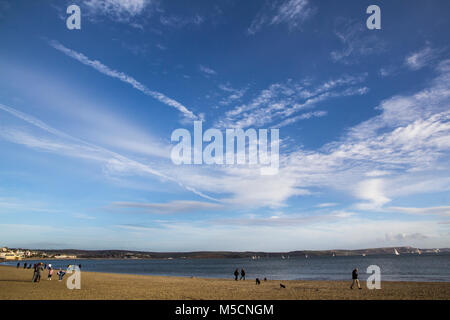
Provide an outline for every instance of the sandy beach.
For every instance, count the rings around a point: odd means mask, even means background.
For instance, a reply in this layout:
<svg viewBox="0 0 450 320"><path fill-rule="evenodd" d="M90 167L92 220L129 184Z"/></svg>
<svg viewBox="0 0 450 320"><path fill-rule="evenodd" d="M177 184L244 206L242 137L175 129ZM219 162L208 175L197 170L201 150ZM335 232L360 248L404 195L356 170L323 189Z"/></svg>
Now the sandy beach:
<svg viewBox="0 0 450 320"><path fill-rule="evenodd" d="M67 274L63 281L59 282L55 272L51 281L46 280L48 271L44 271L41 283L31 283L33 271L4 266L0 266L0 300L23 299L54 300L69 299L77 300L120 299L197 300L213 299L272 300L309 300L342 299L346 300L399 299L450 299L450 283L412 282L382 282L381 290L367 290L365 282L361 282L363 290L349 289L350 281L267 281L256 287L254 279L249 279L245 281L235 281L231 279L213 279L149 276L87 272L81 272L81 290L69 290L66 286ZM286 285L285 289L279 287L280 282Z"/></svg>

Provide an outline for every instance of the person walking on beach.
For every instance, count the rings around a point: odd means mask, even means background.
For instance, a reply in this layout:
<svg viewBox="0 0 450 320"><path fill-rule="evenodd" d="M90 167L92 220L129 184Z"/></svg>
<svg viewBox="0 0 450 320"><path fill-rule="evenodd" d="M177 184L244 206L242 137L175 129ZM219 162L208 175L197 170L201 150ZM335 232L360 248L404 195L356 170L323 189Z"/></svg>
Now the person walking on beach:
<svg viewBox="0 0 450 320"><path fill-rule="evenodd" d="M46 280L52 280L53 269L50 267L49 268L48 275L48 279Z"/></svg>
<svg viewBox="0 0 450 320"><path fill-rule="evenodd" d="M20 266L20 263L21 262L17 263L17 268L21 267Z"/></svg>
<svg viewBox="0 0 450 320"><path fill-rule="evenodd" d="M27 263L24 263L24 269L28 268L27 267Z"/></svg>
<svg viewBox="0 0 450 320"><path fill-rule="evenodd" d="M41 274L41 273L43 270L43 268L42 263L38 263L40 264L37 264L34 270L32 281L33 282L40 282Z"/></svg>
<svg viewBox="0 0 450 320"><path fill-rule="evenodd" d="M39 263L37 266L37 282L40 282L41 276L42 273L44 269L43 268L43 263Z"/></svg>
<svg viewBox="0 0 450 320"><path fill-rule="evenodd" d="M245 280L245 271L243 267L241 270L241 275L240 280Z"/></svg>
<svg viewBox="0 0 450 320"><path fill-rule="evenodd" d="M237 267L234 273L235 278L236 282L238 280L239 272L238 268Z"/></svg>
<svg viewBox="0 0 450 320"><path fill-rule="evenodd" d="M352 272L352 283L350 287L350 289L353 289L353 285L356 283L357 284L359 289L362 289L360 285L360 283L358 279L358 270L356 267Z"/></svg>

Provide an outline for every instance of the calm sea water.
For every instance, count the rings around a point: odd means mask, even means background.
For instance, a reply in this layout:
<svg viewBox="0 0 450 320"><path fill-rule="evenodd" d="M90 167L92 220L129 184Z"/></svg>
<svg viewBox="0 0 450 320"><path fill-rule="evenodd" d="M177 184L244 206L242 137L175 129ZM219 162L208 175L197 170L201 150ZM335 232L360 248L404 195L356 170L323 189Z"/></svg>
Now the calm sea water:
<svg viewBox="0 0 450 320"><path fill-rule="evenodd" d="M245 259L205 259L141 260L91 260L87 259L67 260L42 260L20 261L22 267L24 262L31 263L39 262L51 263L54 268L65 267L69 264L81 264L84 271L153 275L216 278L233 278L233 273L236 268L245 268L248 279L261 278L284 280L347 280L351 278L351 272L356 266L359 270L361 280L365 280L368 276L365 271L369 265L378 265L381 269L382 280L401 281L445 281L450 282L450 254L424 254L420 255L404 255L396 256L384 255L376 256L318 257L281 259L273 258L262 258L257 260ZM4 262L8 265L16 265L18 262Z"/></svg>

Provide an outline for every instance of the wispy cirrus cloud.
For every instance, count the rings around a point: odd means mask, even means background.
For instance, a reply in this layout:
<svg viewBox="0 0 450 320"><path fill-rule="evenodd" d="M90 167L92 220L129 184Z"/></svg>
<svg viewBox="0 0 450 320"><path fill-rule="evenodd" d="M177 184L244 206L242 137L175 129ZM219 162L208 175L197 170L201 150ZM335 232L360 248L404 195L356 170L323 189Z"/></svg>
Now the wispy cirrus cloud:
<svg viewBox="0 0 450 320"><path fill-rule="evenodd" d="M384 52L386 49L386 43L372 32L372 34L361 21L349 21L346 19L336 18L335 34L342 44L343 48L331 52L331 57L333 61L347 64L351 64L359 60L360 57Z"/></svg>
<svg viewBox="0 0 450 320"><path fill-rule="evenodd" d="M0 137L8 141L29 147L30 148L61 155L100 163L103 167L104 174L127 175L144 175L156 177L164 181L170 181L177 184L182 188L209 200L215 201L217 200L197 190L193 187L185 184L164 172L160 169L156 169L151 166L129 158L118 153L88 142L60 131L31 116L7 106L0 104L0 109L7 112L44 131L44 133L50 133L50 136L45 136L12 127L0 127Z"/></svg>
<svg viewBox="0 0 450 320"><path fill-rule="evenodd" d="M405 65L410 69L415 71L421 69L429 64L438 57L439 50L433 49L429 46L427 46L422 49L418 51L412 53L408 55L405 59Z"/></svg>
<svg viewBox="0 0 450 320"><path fill-rule="evenodd" d="M83 3L84 7L88 10L88 14L92 16L104 16L109 17L114 20L122 22L129 22L133 18L141 14L155 2L154 0L84 0Z"/></svg>
<svg viewBox="0 0 450 320"><path fill-rule="evenodd" d="M157 100L166 105L174 108L181 112L186 119L193 120L199 119L196 115L185 106L177 101L159 92L148 89L147 87L132 77L122 72L113 69L96 60L92 60L83 54L68 48L53 39L52 41L49 41L49 45L61 52L81 63L90 67L105 75L119 80L130 85L137 90Z"/></svg>
<svg viewBox="0 0 450 320"><path fill-rule="evenodd" d="M401 213L416 215L435 215L446 216L450 216L450 206L425 207L420 208L414 207L396 207L392 206L394 207L388 207L387 210L389 210Z"/></svg>
<svg viewBox="0 0 450 320"><path fill-rule="evenodd" d="M322 117L326 115L326 111L321 111L306 113L296 116L297 113L314 107L321 102L334 98L366 94L369 89L364 86L358 86L366 80L367 74L362 74L358 75L344 75L338 78L332 79L315 86L308 82L298 82L288 81L284 83L276 83L263 90L255 97L250 102L242 104L226 112L223 118L217 121L218 127L240 127L244 128L252 126L262 126L277 121L279 126L286 126L301 120L308 119L314 117Z"/></svg>
<svg viewBox="0 0 450 320"><path fill-rule="evenodd" d="M204 22L204 18L201 15L197 14L195 15L190 17L186 17L174 15L161 15L160 18L160 23L165 26L175 28L181 28L185 26L190 24L193 25L200 25Z"/></svg>
<svg viewBox="0 0 450 320"><path fill-rule="evenodd" d="M207 76L217 75L217 72L211 68L203 65L199 65L199 69L201 73L202 73L206 76L209 77Z"/></svg>
<svg viewBox="0 0 450 320"><path fill-rule="evenodd" d="M149 213L168 214L177 213L196 212L208 210L216 210L223 209L223 205L217 203L194 201L182 200L178 200L165 203L152 203L130 202L115 202L111 205L115 208L126 209L134 209L133 212Z"/></svg>
<svg viewBox="0 0 450 320"><path fill-rule="evenodd" d="M287 25L290 30L300 28L305 21L315 14L316 10L309 2L308 0L286 0L266 4L263 7L253 20L250 26L247 30L248 34L252 35L258 32L265 26L270 26L283 24Z"/></svg>

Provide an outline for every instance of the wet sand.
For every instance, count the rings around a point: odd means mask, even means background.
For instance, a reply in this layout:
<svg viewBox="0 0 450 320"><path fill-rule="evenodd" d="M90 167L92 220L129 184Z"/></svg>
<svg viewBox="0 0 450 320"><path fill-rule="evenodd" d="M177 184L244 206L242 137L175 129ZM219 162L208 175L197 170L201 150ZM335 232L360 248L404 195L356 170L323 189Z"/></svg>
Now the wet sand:
<svg viewBox="0 0 450 320"><path fill-rule="evenodd" d="M291 300L295 299L306 300L342 299L346 300L411 299L450 299L450 282L382 282L380 290L368 290L365 282L361 280L362 290L355 289L350 290L351 281L266 281L261 281L261 285L257 286L254 279L250 279L243 281L235 281L231 279L215 279L149 276L87 272L81 272L81 290L69 290L66 286L66 279L71 274L66 274L63 281L59 282L55 270L51 281L47 281L47 269L43 273L42 280L38 283L32 283L31 279L33 274L33 270L4 266L0 266L0 300L19 299L59 300L63 299L82 300L111 299L204 300L238 299L245 300ZM285 284L286 288L280 288L279 283Z"/></svg>

